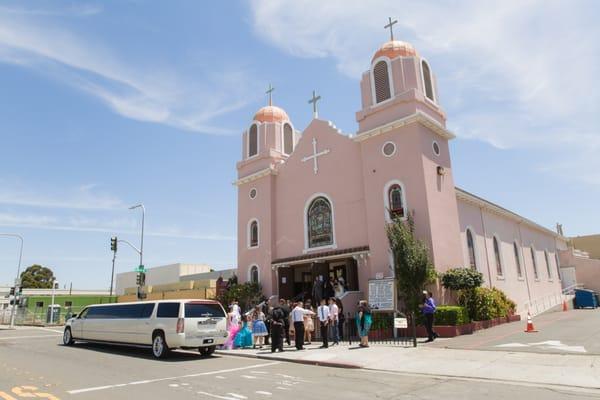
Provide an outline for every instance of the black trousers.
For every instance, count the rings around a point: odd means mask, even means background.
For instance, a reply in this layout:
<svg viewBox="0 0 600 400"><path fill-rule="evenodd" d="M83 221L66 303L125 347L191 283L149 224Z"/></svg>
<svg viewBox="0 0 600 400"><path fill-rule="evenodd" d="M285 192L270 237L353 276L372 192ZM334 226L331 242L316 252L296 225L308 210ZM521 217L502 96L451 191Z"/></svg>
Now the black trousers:
<svg viewBox="0 0 600 400"><path fill-rule="evenodd" d="M424 314L425 320L425 325L428 335L428 339L433 341L435 334L433 330L434 314L431 314L427 313L429 314Z"/></svg>
<svg viewBox="0 0 600 400"><path fill-rule="evenodd" d="M325 322L320 322L320 325L323 347L327 348L328 346L328 324L324 323Z"/></svg>
<svg viewBox="0 0 600 400"><path fill-rule="evenodd" d="M304 343L304 332L305 334L304 324L301 320L300 322L294 322L295 338L295 345L298 350L303 349Z"/></svg>
<svg viewBox="0 0 600 400"><path fill-rule="evenodd" d="M271 322L269 321L265 321L265 324L267 331L268 334L267 335L265 338L265 345L269 345L269 340L271 332Z"/></svg>
<svg viewBox="0 0 600 400"><path fill-rule="evenodd" d="M275 352L276 350L283 351L283 327L284 327L283 323L277 322L271 322L271 352Z"/></svg>
<svg viewBox="0 0 600 400"><path fill-rule="evenodd" d="M286 316L284 323L284 329L285 339L288 346L291 344L290 339L290 325L289 320Z"/></svg>

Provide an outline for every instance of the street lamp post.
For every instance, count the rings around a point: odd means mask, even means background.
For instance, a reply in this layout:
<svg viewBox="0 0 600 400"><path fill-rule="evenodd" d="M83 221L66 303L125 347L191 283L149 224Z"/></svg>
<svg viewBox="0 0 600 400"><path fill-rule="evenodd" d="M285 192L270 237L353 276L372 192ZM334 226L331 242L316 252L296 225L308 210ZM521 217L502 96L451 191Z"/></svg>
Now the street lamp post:
<svg viewBox="0 0 600 400"><path fill-rule="evenodd" d="M143 252L144 232L145 208L144 205L140 203L140 204L130 207L128 208L131 210L138 208L142 208L142 215L141 236L141 241L139 255L140 253L140 266L144 265L143 264Z"/></svg>
<svg viewBox="0 0 600 400"><path fill-rule="evenodd" d="M13 298L13 303L11 311L10 324L10 329L14 328L14 323L16 307L16 298L19 291L20 285L20 273L22 257L23 249L23 243L24 241L22 236L18 234L8 233L0 233L0 237L12 237L16 238L20 240L20 245L19 258L16 278L15 281L15 292Z"/></svg>
<svg viewBox="0 0 600 400"><path fill-rule="evenodd" d="M51 304L50 317L50 324L53 325L54 323L54 319L55 307L54 302L55 304L55 291L58 287L58 283L54 280L53 279L52 286Z"/></svg>

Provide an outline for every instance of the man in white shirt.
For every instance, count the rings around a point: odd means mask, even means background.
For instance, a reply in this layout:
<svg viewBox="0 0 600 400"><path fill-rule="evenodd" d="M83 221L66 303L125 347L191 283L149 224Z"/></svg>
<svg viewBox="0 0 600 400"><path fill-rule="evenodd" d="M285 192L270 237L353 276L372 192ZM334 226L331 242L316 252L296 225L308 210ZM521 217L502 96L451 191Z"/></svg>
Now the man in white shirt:
<svg viewBox="0 0 600 400"><path fill-rule="evenodd" d="M295 345L298 350L304 350L304 315L315 315L311 310L304 309L302 302L297 302L294 308L291 313L292 317L292 321L294 325L295 337Z"/></svg>
<svg viewBox="0 0 600 400"><path fill-rule="evenodd" d="M330 326L331 335L335 345L339 345L339 332L338 328L339 322L339 308L334 298L330 298L329 301Z"/></svg>
<svg viewBox="0 0 600 400"><path fill-rule="evenodd" d="M320 324L320 329L323 343L321 348L328 348L328 329L330 321L330 312L329 308L326 304L326 300L321 298L320 305L317 310L317 314Z"/></svg>

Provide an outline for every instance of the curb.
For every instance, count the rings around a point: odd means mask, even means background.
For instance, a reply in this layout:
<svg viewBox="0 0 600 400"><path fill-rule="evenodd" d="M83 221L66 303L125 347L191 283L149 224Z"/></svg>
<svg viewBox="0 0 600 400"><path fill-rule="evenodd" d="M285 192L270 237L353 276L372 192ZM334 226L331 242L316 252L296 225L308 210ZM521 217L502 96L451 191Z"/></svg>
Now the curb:
<svg viewBox="0 0 600 400"><path fill-rule="evenodd" d="M214 354L246 358L267 360L272 361L288 362L293 363L308 365L321 366L326 367L346 369L361 369L362 367L358 365L352 364L327 361L305 360L283 358L275 356L264 355L242 354L237 354L226 352L222 352L218 350Z"/></svg>

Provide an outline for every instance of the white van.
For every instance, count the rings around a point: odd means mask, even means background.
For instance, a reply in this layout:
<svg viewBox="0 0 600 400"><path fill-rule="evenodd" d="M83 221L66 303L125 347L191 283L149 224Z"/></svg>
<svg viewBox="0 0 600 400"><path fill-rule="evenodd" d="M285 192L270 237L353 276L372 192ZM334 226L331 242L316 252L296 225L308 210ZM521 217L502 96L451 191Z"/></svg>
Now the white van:
<svg viewBox="0 0 600 400"><path fill-rule="evenodd" d="M72 345L75 341L98 342L127 345L152 347L153 356L164 359L172 348L198 348L202 355L207 356L213 353L217 345L221 345L227 340L226 315L222 305L216 301L192 299L178 300L147 301L130 303L122 303L91 305L82 310L77 316L68 320L65 325L63 340L64 345Z"/></svg>

